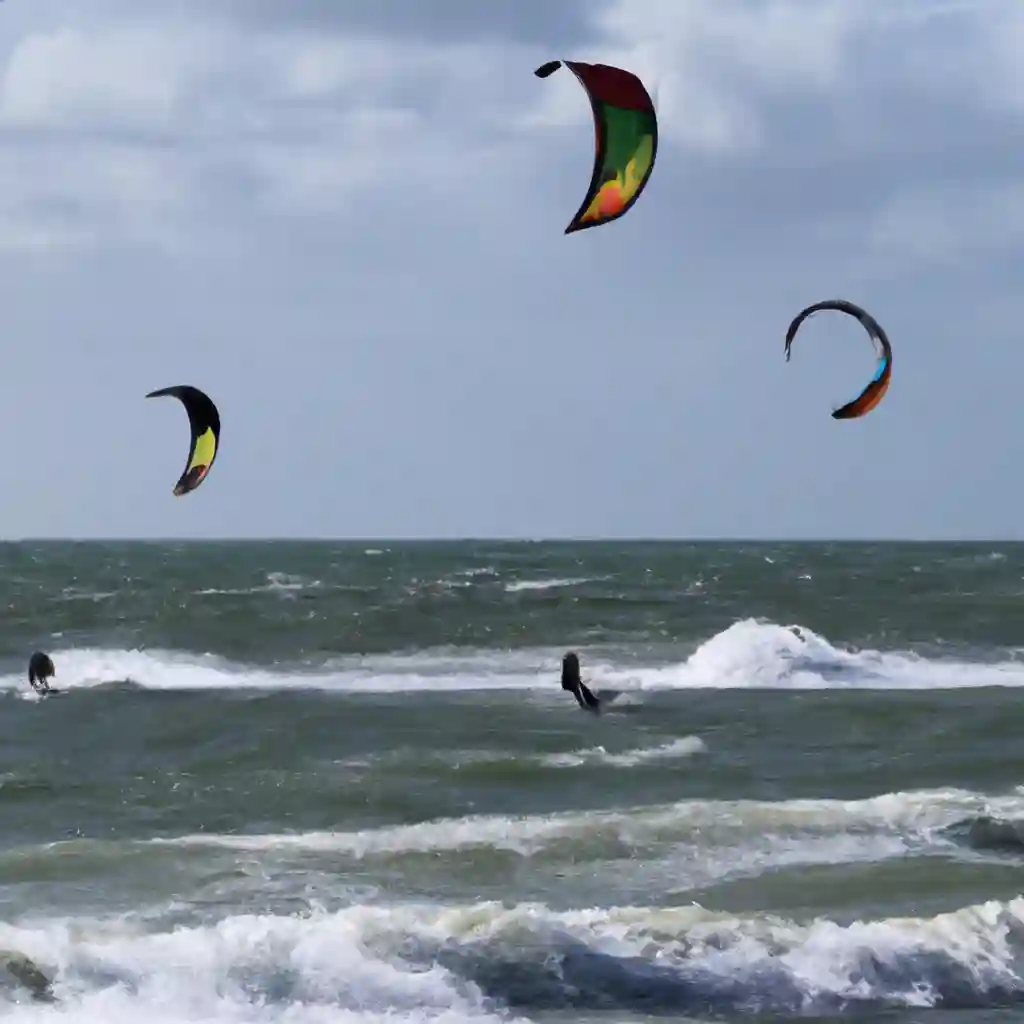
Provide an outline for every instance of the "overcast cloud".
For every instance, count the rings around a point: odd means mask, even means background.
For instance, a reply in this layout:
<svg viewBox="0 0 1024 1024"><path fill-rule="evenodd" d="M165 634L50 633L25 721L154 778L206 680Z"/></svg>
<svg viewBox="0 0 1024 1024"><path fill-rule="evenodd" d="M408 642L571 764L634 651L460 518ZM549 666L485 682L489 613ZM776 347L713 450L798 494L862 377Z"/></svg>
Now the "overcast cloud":
<svg viewBox="0 0 1024 1024"><path fill-rule="evenodd" d="M557 536L1024 537L1021 269L1024 202L1024 3L911 0L486 0L5 0L0 5L0 315L5 360L0 382L2 536ZM610 61L634 69L657 95L662 139L649 189L625 218L601 228L563 236L589 182L593 132L587 97L568 73L538 81L531 71L550 58ZM806 304L838 295L866 305L887 328L895 348L893 384L884 402L862 421L833 422L828 414L864 386L875 356L855 322L826 313L805 325L787 365L782 342L789 319ZM170 495L187 453L187 421L179 404L142 395L177 382L202 386L222 408L222 454L203 488L180 500Z"/></svg>

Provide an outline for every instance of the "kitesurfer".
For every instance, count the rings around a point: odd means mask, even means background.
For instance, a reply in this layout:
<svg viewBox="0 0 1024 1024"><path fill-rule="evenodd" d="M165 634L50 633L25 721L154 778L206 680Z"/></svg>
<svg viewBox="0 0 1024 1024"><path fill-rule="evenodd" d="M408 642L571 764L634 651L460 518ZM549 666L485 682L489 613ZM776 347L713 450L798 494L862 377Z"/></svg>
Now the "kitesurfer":
<svg viewBox="0 0 1024 1024"><path fill-rule="evenodd" d="M31 655L28 667L28 676L30 684L37 693L44 694L50 692L48 678L55 675L55 669L51 659L45 652L37 651Z"/></svg>
<svg viewBox="0 0 1024 1024"><path fill-rule="evenodd" d="M563 689L572 692L581 707L596 714L600 714L600 701L581 680L578 656L573 652L567 652L563 658L561 684Z"/></svg>

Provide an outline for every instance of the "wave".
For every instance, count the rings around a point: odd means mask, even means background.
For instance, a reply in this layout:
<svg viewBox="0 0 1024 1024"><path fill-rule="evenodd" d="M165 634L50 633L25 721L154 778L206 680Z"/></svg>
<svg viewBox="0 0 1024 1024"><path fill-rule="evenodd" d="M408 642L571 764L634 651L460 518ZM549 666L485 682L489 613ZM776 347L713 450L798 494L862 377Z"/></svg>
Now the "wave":
<svg viewBox="0 0 1024 1024"><path fill-rule="evenodd" d="M834 645L807 627L797 625L785 626L748 619L737 622L703 643L683 662L666 666L627 669L608 664L590 667L593 675L618 687L644 689L693 689L704 688L737 689L947 689L1002 686L1015 687L1024 686L1024 662L1017 660L983 663L957 659L927 658L912 652L845 649Z"/></svg>
<svg viewBox="0 0 1024 1024"><path fill-rule="evenodd" d="M25 1024L48 1020L162 1023L181 1019L301 1024L340 1020L353 1024L381 1020L473 1024L531 1018L555 1009L645 1014L876 1012L888 1006L983 1007L1019 999L1024 989L1024 898L967 906L931 917L883 918L837 922L820 914L802 920L777 914L728 914L701 906L700 886L813 865L865 863L957 852L949 826L986 817L1008 822L1024 817L1024 789L998 796L950 789L888 793L861 800L808 799L773 802L697 800L622 810L525 816L483 815L347 832L249 835L199 834L143 840L75 838L0 855L5 871L26 856L110 870L113 857L145 861L147 877L169 858L178 873L147 910L123 916L25 919L0 923L0 963L26 961L46 978L56 1006L26 1004L18 979L0 979L0 1012ZM382 899L373 881L393 878L399 857L408 876L468 853L480 884L487 886L480 851L503 853L491 872L501 883L475 903ZM493 897L509 878L509 855L533 860L523 878L547 874L565 891L569 864L603 891L602 871L646 876L614 906L566 910L524 893L516 905ZM217 897L197 909L171 895L196 857ZM282 881L308 896L295 914L266 913L267 890L279 892ZM255 885L263 913L240 914L225 885ZM309 904L309 880L318 869L331 879L329 906ZM671 899L651 895L650 877L672 880ZM345 877L359 877L360 891L337 886ZM4 1000L23 1000L7 1014ZM76 885L89 885L78 869Z"/></svg>
<svg viewBox="0 0 1024 1024"><path fill-rule="evenodd" d="M1024 817L1010 818L998 817L987 814L982 814L965 818L952 823L941 830L942 835L971 849L985 853L997 853L1019 856L1024 855Z"/></svg>
<svg viewBox="0 0 1024 1024"><path fill-rule="evenodd" d="M477 815L360 830L285 834L196 834L139 841L145 849L220 850L268 855L325 856L337 864L341 858L360 862L423 858L433 862L439 854L493 853L554 863L590 863L593 871L626 857L639 870L661 862L677 892L798 865L869 863L912 854L958 855L959 837L949 830L966 819L990 815L1006 820L1024 820L1024 791L994 797L951 789L888 793L860 800L805 799L774 802L697 800L613 811L567 812L527 816ZM59 850L83 849L94 841L71 839L59 844Z"/></svg>
<svg viewBox="0 0 1024 1024"><path fill-rule="evenodd" d="M11 1006L12 1018L28 1024L60 1012L62 1020L162 1024L183 1019L301 1024L341 1020L349 1024L382 1019L453 1024L503 1020L553 1010L659 1014L876 1012L887 1007L978 1008L1019 1001L1024 990L1024 899L970 905L932 917L880 918L841 924L822 918L800 921L777 916L724 914L698 906L627 906L559 912L542 903L451 905L397 902L291 915L233 915L211 924L170 928L138 919L42 921L0 925L0 947L29 958L49 980L58 1007Z"/></svg>
<svg viewBox="0 0 1024 1024"><path fill-rule="evenodd" d="M235 588L208 588L197 590L193 592L196 596L236 596L275 592L287 595L299 591L309 589L316 590L324 587L323 581L316 579L310 580L297 575L280 572L266 573L266 583L247 587Z"/></svg>
<svg viewBox="0 0 1024 1024"><path fill-rule="evenodd" d="M488 765L538 766L553 769L600 766L632 768L690 758L707 750L706 744L699 736L686 736L652 746L612 751L603 746L545 754L536 754L491 748L456 748L434 749L418 747L395 747L370 754L361 754L338 761L338 765L348 770L369 768L375 766L400 767L414 771L423 766L440 766L452 770Z"/></svg>
<svg viewBox="0 0 1024 1024"><path fill-rule="evenodd" d="M581 577L577 578L558 578L527 580L519 580L506 583L504 588L507 593L514 593L533 591L542 591L553 589L567 588L605 580L609 577Z"/></svg>
<svg viewBox="0 0 1024 1024"><path fill-rule="evenodd" d="M548 649L494 650L435 649L403 654L340 657L315 665L299 665L290 670L233 663L217 656L158 650L109 650L85 648L53 651L61 688L80 688L127 680L147 689L312 689L354 692L541 690L559 698L557 683L562 652ZM592 682L626 691L706 689L922 689L1024 686L1024 661L979 662L924 657L913 652L843 649L804 626L785 626L748 619L739 621L702 643L681 661L664 665L632 666L597 657L588 660L582 649L585 672ZM0 689L26 689L21 672L0 677Z"/></svg>
<svg viewBox="0 0 1024 1024"><path fill-rule="evenodd" d="M531 689L539 684L537 652L424 652L406 655L356 656L338 658L321 665L299 665L286 669L247 665L213 655L167 650L114 650L78 648L50 650L58 674L53 684L62 689L88 689L125 681L148 690L319 690L360 693L384 693L418 691L462 691L484 689ZM27 687L24 671L0 676L0 689L19 691L28 699L37 699Z"/></svg>
<svg viewBox="0 0 1024 1024"><path fill-rule="evenodd" d="M686 736L657 746L632 749L619 752L609 752L602 746L564 753L545 755L537 759L546 767L576 767L595 764L631 768L654 763L687 758L706 750L706 744L698 736Z"/></svg>
<svg viewBox="0 0 1024 1024"><path fill-rule="evenodd" d="M814 908L823 913L833 905L834 879L868 869L905 880L920 871L934 875L925 858L971 870L982 862L1005 862L1005 852L987 857L963 846L948 828L966 819L990 814L1005 820L1024 819L1024 792L990 796L953 789L888 793L862 800L721 801L697 800L608 811L582 811L516 816L489 814L335 831L236 834L209 832L128 839L76 837L0 850L0 873L10 879L55 879L77 907L133 906L141 896L151 913L183 891L191 894L183 912L202 915L232 906L293 909L318 896L333 906L376 899L382 891L411 898L427 893L460 901L468 890L479 899L506 899L512 877L520 900L547 900L555 892L561 906L637 900L676 904L696 899L703 902L767 885L777 905ZM125 887L120 897L108 888L113 876ZM32 958L32 949L17 947Z"/></svg>

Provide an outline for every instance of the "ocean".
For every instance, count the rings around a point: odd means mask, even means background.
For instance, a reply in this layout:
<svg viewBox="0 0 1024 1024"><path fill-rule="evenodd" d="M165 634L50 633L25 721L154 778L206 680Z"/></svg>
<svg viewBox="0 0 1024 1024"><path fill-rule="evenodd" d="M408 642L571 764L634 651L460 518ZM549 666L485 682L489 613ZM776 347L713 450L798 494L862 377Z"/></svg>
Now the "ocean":
<svg viewBox="0 0 1024 1024"><path fill-rule="evenodd" d="M407 542L353 542L0 544L0 1015L2 1021L125 1024L464 1024L815 1019L970 1022L1022 1019L1024 1009L1024 544ZM577 650L585 678L599 692L619 691L599 717L583 712L559 684L561 655ZM26 660L36 648L51 653L62 693L41 699L27 687Z"/></svg>

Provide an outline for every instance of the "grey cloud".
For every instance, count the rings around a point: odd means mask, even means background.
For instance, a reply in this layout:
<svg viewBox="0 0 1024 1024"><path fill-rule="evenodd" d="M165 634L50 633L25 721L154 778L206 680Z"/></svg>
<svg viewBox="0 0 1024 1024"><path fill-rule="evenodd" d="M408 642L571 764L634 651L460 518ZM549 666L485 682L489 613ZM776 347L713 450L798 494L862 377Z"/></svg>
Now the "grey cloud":
<svg viewBox="0 0 1024 1024"><path fill-rule="evenodd" d="M527 4L519 0L443 0L425 3L420 0L389 0L385 3L369 3L357 0L204 0L203 7L222 11L238 21L269 28L308 28L350 32L363 32L427 40L487 38L545 44L555 46L579 42L591 34L592 16L603 0L559 0L551 3Z"/></svg>
<svg viewBox="0 0 1024 1024"><path fill-rule="evenodd" d="M425 47L415 82L346 81L302 96L257 72L287 66L287 52L237 65L247 34L212 59L212 77L193 81L168 130L148 136L114 124L19 127L20 156L0 155L3 223L88 234L79 247L0 252L0 289L9 354L0 383L0 428L33 443L11 447L0 468L4 494L59 493L59 501L7 504L4 534L140 535L623 534L954 535L1017 532L1016 441L1024 422L1016 391L1024 360L1018 337L1016 235L979 237L976 214L952 222L965 244L937 261L878 231L879 219L901 201L976 210L1021 175L1013 116L960 71L962 88L924 89L893 64L903 36L857 36L835 78L773 80L770 69L729 71L725 49L708 49L709 79L757 119L757 145L688 148L668 131L648 193L620 222L567 238L561 233L588 183L594 134L582 93L575 122L541 129L516 122L550 84L511 75L520 57L562 45L548 5L515 5L528 27L473 55L460 82L436 75ZM823 316L803 336L789 365L781 347L787 321L804 304L837 294L858 300L878 315L896 345L894 384L883 406L859 423L835 424L827 413L861 387L873 368L872 351L854 327ZM142 400L149 389L183 381L204 385L224 411L224 448L209 482L186 500L169 496L184 456L181 411ZM428 30L447 40L485 35L483 6L453 29L441 4ZM299 6L246 3L227 12L249 27ZM359 5L380 20L381 53L408 26L382 23L395 6ZM48 417L36 419L26 383L46 380ZM173 17L203 27L211 7L176 5ZM345 119L384 110L394 130ZM945 54L937 34L957 27L933 25L920 43ZM113 22L140 8L93 4ZM471 61L508 61L485 75ZM122 146L137 164L113 161Z"/></svg>

